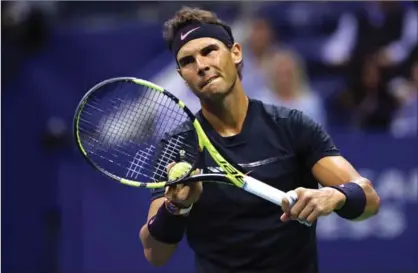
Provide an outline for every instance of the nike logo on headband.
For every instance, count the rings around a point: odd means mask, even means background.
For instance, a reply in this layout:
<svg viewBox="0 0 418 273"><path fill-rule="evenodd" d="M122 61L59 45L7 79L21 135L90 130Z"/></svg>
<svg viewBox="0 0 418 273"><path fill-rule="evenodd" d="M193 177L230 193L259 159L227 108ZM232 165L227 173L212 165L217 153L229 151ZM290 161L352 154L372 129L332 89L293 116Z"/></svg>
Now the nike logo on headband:
<svg viewBox="0 0 418 273"><path fill-rule="evenodd" d="M180 39L183 40L191 33L196 30L200 28L201 27L197 27L195 28L194 28L185 33L186 34L181 33Z"/></svg>

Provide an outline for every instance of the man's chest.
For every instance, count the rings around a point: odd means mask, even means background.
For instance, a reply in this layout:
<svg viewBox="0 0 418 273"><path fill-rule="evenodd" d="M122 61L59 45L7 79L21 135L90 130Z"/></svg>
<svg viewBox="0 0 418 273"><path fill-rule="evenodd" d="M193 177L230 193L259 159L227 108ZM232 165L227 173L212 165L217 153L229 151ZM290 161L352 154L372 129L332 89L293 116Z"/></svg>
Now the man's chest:
<svg viewBox="0 0 418 273"><path fill-rule="evenodd" d="M270 134L261 134L254 134L243 143L236 145L231 145L226 147L214 141L215 146L230 162L243 172L263 182L271 185L281 190L286 191L294 189L298 179L299 167L298 158L291 146L279 137L274 137ZM212 183L205 183L204 188L204 193L201 198L202 203L218 204L221 205L226 204L239 206L244 204L247 205L255 205L264 203L265 201L242 190L233 186L223 185ZM205 173L223 173L221 167L216 164L209 154L205 153L202 158L199 168Z"/></svg>

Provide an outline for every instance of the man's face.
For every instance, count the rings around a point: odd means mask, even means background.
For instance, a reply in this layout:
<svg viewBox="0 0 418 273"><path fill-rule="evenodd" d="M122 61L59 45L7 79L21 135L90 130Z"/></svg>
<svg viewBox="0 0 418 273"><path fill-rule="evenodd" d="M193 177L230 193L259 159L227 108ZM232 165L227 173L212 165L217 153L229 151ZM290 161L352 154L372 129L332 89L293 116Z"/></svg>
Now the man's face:
<svg viewBox="0 0 418 273"><path fill-rule="evenodd" d="M236 66L242 59L241 48L237 43L229 50L221 41L211 38L201 38L188 41L179 51L177 55L177 59L179 66L179 72L190 88L199 98L204 100L222 97L228 94L238 77Z"/></svg>

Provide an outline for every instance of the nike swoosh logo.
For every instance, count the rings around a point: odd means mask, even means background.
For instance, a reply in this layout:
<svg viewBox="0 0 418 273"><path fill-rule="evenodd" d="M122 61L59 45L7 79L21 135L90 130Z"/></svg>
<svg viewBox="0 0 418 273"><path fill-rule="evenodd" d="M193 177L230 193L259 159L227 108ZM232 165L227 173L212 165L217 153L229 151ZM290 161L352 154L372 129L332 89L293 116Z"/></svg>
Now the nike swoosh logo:
<svg viewBox="0 0 418 273"><path fill-rule="evenodd" d="M197 28L192 29L185 33L184 35L182 32L180 37L182 41L183 40L191 33L196 30L200 28L201 27L195 27Z"/></svg>

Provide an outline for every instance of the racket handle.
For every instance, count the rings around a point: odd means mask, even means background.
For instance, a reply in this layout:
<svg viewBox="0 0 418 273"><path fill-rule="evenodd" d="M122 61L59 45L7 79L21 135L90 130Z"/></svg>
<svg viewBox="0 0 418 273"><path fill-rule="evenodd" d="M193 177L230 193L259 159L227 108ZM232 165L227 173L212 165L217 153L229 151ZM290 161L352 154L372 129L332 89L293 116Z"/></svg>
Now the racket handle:
<svg viewBox="0 0 418 273"><path fill-rule="evenodd" d="M280 206L282 206L282 199L287 198L291 208L295 204L297 200L297 196L296 192L292 191L287 194L280 190L258 180L254 178L249 176L245 176L244 179L245 183L243 189L250 193L251 193L271 202Z"/></svg>
<svg viewBox="0 0 418 273"><path fill-rule="evenodd" d="M298 199L297 193L293 190L286 193L280 190L258 180L249 176L245 176L244 179L245 183L243 187L244 190L280 206L282 206L282 198L287 198L291 208L295 204ZM307 226L311 226L311 224L304 221L297 220L298 222Z"/></svg>

